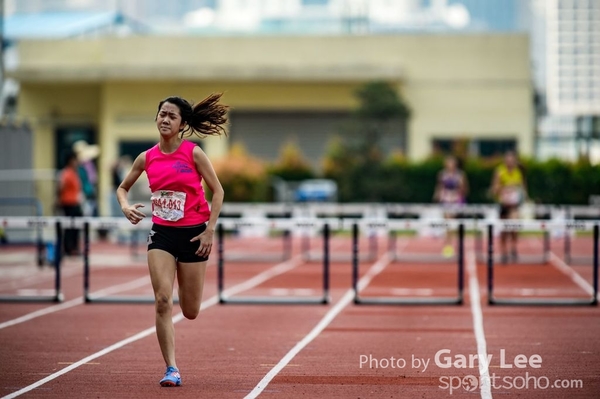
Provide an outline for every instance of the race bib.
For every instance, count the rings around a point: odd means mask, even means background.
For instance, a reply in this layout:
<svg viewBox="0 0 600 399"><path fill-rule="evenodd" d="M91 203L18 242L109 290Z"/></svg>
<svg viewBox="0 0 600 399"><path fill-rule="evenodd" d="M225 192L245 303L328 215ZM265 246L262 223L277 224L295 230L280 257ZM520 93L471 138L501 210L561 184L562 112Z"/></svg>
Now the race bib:
<svg viewBox="0 0 600 399"><path fill-rule="evenodd" d="M501 203L505 205L514 206L519 205L522 201L522 190L518 187L506 187L502 189L501 198Z"/></svg>
<svg viewBox="0 0 600 399"><path fill-rule="evenodd" d="M155 216L166 221L171 221L173 222L181 219L184 215L186 197L186 193L169 190L159 190L151 194L152 212L153 216Z"/></svg>

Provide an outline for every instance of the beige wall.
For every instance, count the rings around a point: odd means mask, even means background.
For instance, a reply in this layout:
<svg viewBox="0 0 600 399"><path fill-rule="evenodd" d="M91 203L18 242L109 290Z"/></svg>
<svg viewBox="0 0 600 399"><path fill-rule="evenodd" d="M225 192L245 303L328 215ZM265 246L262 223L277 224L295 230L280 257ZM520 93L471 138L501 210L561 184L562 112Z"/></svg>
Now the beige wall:
<svg viewBox="0 0 600 399"><path fill-rule="evenodd" d="M114 161L118 150L118 141L124 139L131 140L157 141L158 135L153 121L159 100L171 95L179 95L192 101L199 101L210 93L220 91L224 92L223 102L235 109L310 109L317 107L323 109L347 109L355 104L351 93L357 86L353 84L319 84L309 83L305 84L281 82L251 83L239 83L217 82L212 83L186 82L148 82L108 82L102 88L102 106L100 134L100 143L103 149L100 159L100 167L106 171ZM227 137L205 138L205 148L207 153L213 160L227 153ZM110 175L103 174L100 182L101 192L106 193L110 191Z"/></svg>
<svg viewBox="0 0 600 399"><path fill-rule="evenodd" d="M26 41L19 44L20 66L12 75L28 79L96 80L117 79L135 80L154 79L187 81L191 79L218 80L267 80L334 81L408 77L415 80L445 80L449 79L468 80L530 80L528 42L526 35L408 35L404 36L254 37L136 37L54 41Z"/></svg>
<svg viewBox="0 0 600 399"><path fill-rule="evenodd" d="M364 82L376 79L385 79L396 84L413 112L409 127L409 158L421 159L429 155L433 137L495 138L517 138L522 155L531 155L533 150L533 113L528 41L523 35L479 35L468 36L409 35L396 36L196 38L138 37L119 39L48 41L24 41L19 44L19 68L8 73L22 82L19 109L21 116L34 120L36 167L50 167L53 150L53 131L61 123L89 122L97 127L102 151L99 166L105 172L115 159L119 139L155 140L156 134L153 120L158 100L176 94L197 101L212 92L224 91L224 101L236 109L285 110L349 110L357 104L352 92ZM223 156L227 147L227 139L211 138L206 141L207 152L213 157ZM106 198L110 187L109 174L101 173L101 192Z"/></svg>
<svg viewBox="0 0 600 399"><path fill-rule="evenodd" d="M404 90L414 112L410 121L409 153L412 159L421 159L431 154L431 142L433 138L513 138L517 140L519 150L524 155L533 155L533 113L531 101L531 90L527 87L508 87L485 83L461 86L460 83L421 85L409 82Z"/></svg>
<svg viewBox="0 0 600 399"><path fill-rule="evenodd" d="M21 116L31 120L34 133L34 147L35 167L45 169L54 167L54 133L57 128L73 125L94 126L97 130L98 143L101 147L101 154L98 160L100 175L100 191L101 209L104 214L109 212L109 197L112 193L110 170L118 155L118 148L120 140L139 141L156 141L158 137L154 122L158 101L170 95L179 95L190 100L199 101L211 92L224 91L223 102L238 110L251 109L328 109L332 110L345 109L356 106L352 93L359 85L337 83L327 84L283 82L244 83L218 82L214 83L184 82L122 82L116 81L97 84L50 84L35 82L23 84L21 88L20 107ZM209 156L213 159L226 155L229 140L225 137L205 138L205 149ZM47 198L51 198L52 192L39 193ZM45 212L50 212L52 206L48 201Z"/></svg>

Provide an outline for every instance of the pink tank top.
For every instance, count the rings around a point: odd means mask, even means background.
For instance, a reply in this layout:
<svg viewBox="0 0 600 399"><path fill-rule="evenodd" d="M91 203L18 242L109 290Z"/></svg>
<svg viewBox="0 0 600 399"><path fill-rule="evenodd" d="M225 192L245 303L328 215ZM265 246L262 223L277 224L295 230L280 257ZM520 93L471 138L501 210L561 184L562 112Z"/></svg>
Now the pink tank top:
<svg viewBox="0 0 600 399"><path fill-rule="evenodd" d="M146 159L145 170L147 174L151 191L152 215L152 223L169 226L193 226L207 222L210 217L210 209L202 185L202 176L197 172L193 157L193 151L196 144L184 139L178 149L170 154L162 153L158 144L146 151Z"/></svg>

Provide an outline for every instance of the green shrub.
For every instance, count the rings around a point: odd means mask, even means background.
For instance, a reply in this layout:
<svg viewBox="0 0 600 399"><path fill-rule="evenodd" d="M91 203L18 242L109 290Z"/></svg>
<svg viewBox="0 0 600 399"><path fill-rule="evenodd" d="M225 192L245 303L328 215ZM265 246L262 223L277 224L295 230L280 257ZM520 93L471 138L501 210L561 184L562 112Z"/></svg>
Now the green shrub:
<svg viewBox="0 0 600 399"><path fill-rule="evenodd" d="M432 201L437 175L443 166L443 158L438 156L419 162L408 162L400 152L394 152L385 159L376 146L367 147L337 138L328 144L323 162L322 176L336 181L338 185L338 198L342 202L427 203ZM285 146L277 162L270 166L259 160L248 155L240 144L233 146L228 156L213 163L225 191L225 200L229 202L259 202L271 200L270 177L277 176L288 181L299 181L316 177L308 163L297 148L290 144ZM522 161L530 198L539 204L588 204L590 195L600 195L600 165L595 166L586 161L570 162L554 159L543 161L527 159ZM494 171L502 159L467 158L461 162L469 184L468 203L489 203L494 201L489 192Z"/></svg>
<svg viewBox="0 0 600 399"><path fill-rule="evenodd" d="M328 143L323 161L323 175L325 178L335 180L338 186L338 198L344 202L352 201L355 197L353 191L353 173L358 167L358 159L354 156L352 151L348 144L344 142L341 138L337 137Z"/></svg>
<svg viewBox="0 0 600 399"><path fill-rule="evenodd" d="M472 158L468 158L463 163L463 168L469 187L467 198L467 203L490 203L494 201L490 191L495 168L499 165L500 160L485 160Z"/></svg>
<svg viewBox="0 0 600 399"><path fill-rule="evenodd" d="M526 177L529 189L529 195L535 202L547 204L588 204L590 195L598 195L600 192L600 165L594 166L585 161L580 161L572 163L554 159L543 162L538 162L530 160L524 162L526 173Z"/></svg>
<svg viewBox="0 0 600 399"><path fill-rule="evenodd" d="M241 144L234 144L230 150L227 156L214 162L214 168L224 189L226 202L263 202L267 200L268 196L268 182L265 163L249 155Z"/></svg>
<svg viewBox="0 0 600 399"><path fill-rule="evenodd" d="M310 165L302 153L298 146L293 143L287 143L282 148L278 160L268 168L269 175L278 177L286 181L299 181L314 178L315 174Z"/></svg>
<svg viewBox="0 0 600 399"><path fill-rule="evenodd" d="M443 158L435 157L419 162L409 162L396 152L380 163L373 160L368 161L355 155L341 141L331 144L324 161L324 174L338 183L339 197L341 202L363 202L367 201L409 203L430 203L432 199L438 172L443 168ZM586 162L570 162L554 159L546 161L524 160L522 163L530 197L534 202L542 204L588 204L590 195L600 195L600 165L594 166ZM495 169L500 163L501 159L490 159L468 158L462 162L469 186L467 198L468 203L489 203L494 201L489 192Z"/></svg>

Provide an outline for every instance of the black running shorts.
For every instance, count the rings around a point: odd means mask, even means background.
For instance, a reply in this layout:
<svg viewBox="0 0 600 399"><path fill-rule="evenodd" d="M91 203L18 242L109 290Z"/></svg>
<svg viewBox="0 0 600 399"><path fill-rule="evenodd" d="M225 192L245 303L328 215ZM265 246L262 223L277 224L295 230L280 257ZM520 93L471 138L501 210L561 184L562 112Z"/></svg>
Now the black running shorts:
<svg viewBox="0 0 600 399"><path fill-rule="evenodd" d="M188 263L203 262L208 260L208 257L203 257L195 254L199 247L200 241L189 242L192 238L202 233L206 228L206 223L195 226L183 227L165 226L157 224L153 224L148 237L148 250L155 249L159 249L167 252L174 256L178 262Z"/></svg>
<svg viewBox="0 0 600 399"><path fill-rule="evenodd" d="M500 219L509 219L513 213L518 212L519 208L519 206L517 205L513 206L501 205L500 210Z"/></svg>

